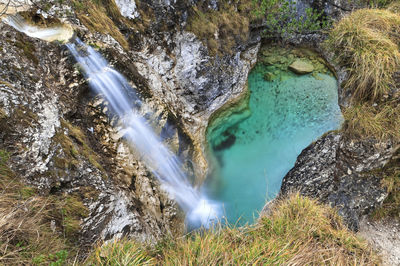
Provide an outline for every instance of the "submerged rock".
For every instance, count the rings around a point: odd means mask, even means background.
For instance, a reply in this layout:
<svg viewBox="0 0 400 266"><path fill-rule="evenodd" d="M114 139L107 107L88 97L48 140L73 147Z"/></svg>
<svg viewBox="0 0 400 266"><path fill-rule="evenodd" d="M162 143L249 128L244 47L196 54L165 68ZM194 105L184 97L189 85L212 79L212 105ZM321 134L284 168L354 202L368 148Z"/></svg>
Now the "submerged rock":
<svg viewBox="0 0 400 266"><path fill-rule="evenodd" d="M298 59L299 60L295 60L289 67L290 70L297 74L305 74L312 73L314 70L314 68L312 64L304 60Z"/></svg>

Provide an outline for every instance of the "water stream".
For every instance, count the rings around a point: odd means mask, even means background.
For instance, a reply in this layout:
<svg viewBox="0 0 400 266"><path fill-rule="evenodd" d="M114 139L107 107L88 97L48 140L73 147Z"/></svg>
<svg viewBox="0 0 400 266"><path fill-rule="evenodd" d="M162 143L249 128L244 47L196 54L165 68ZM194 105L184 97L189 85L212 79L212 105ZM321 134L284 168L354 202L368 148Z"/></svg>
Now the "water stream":
<svg viewBox="0 0 400 266"><path fill-rule="evenodd" d="M144 103L138 98L136 93L123 76L114 69L108 65L108 63L100 54L77 38L68 42L66 45L78 63L91 88L101 95L108 102L111 109L118 117L120 121L119 128L120 132L131 146L140 154L142 159L161 183L162 188L170 194L187 214L187 220L190 227L197 227L201 226L208 227L219 217L219 205L207 199L207 197L194 188L190 183L185 175L181 161L163 144L159 136L157 136L144 118L139 114L139 109ZM21 17L15 16L12 16L2 19L16 29L32 37L48 40L54 38L53 34L57 36L60 32L60 27L52 28L41 28L27 24Z"/></svg>
<svg viewBox="0 0 400 266"><path fill-rule="evenodd" d="M325 132L336 129L340 126L342 119L340 109L338 105L337 82L333 76L324 74L299 76L286 72L272 81L267 81L263 78L264 74L264 67L259 65L249 75L248 83L251 94L248 109L226 117L208 130L207 139L211 147L211 154L210 158L214 159L215 168L209 182L208 187L216 199L224 203L224 213L229 223L235 223L240 219L239 224L251 223L265 204L276 196L280 189L282 179L293 166L300 152Z"/></svg>

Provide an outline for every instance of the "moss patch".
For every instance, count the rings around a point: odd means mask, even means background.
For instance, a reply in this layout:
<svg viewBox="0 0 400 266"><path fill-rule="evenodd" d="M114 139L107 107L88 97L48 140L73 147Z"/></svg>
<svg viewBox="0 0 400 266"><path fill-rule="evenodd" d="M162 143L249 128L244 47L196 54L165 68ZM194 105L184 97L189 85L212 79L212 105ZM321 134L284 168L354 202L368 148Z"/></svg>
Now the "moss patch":
<svg viewBox="0 0 400 266"><path fill-rule="evenodd" d="M101 165L98 161L99 159L98 157L88 144L87 138L84 134L81 129L64 120L61 121L62 128L63 129L59 130L53 138L55 142L60 144L64 152L64 157L54 157L53 162L56 167L63 170L74 169L78 168L80 157L86 158L92 165L103 172L105 172L104 168ZM64 130L66 130L66 134L65 135Z"/></svg>
<svg viewBox="0 0 400 266"><path fill-rule="evenodd" d="M16 42L14 44L16 47L23 51L23 54L36 65L38 65L39 61L35 54L36 53L36 49L33 43L23 39L23 37L22 33L18 33Z"/></svg>

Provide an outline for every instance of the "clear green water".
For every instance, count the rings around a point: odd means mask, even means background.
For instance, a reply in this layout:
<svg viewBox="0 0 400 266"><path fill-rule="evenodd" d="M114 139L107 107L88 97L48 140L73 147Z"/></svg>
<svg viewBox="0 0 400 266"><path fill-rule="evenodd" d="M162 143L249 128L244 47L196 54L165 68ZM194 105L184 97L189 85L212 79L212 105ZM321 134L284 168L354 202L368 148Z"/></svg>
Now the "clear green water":
<svg viewBox="0 0 400 266"><path fill-rule="evenodd" d="M283 177L294 165L297 157L308 145L326 132L338 128L342 121L340 109L338 105L337 82L335 78L329 75L319 74L316 79L311 75L298 76L289 73L271 82L265 81L263 77L264 70L263 66L258 66L250 73L248 81L251 94L248 109L223 118L219 123L208 130L207 139L211 149L210 160L215 162L215 169L207 185L209 192L216 199L223 203L225 216L230 223L236 223L240 217L239 224L250 223L257 217L265 202L274 198L279 191Z"/></svg>

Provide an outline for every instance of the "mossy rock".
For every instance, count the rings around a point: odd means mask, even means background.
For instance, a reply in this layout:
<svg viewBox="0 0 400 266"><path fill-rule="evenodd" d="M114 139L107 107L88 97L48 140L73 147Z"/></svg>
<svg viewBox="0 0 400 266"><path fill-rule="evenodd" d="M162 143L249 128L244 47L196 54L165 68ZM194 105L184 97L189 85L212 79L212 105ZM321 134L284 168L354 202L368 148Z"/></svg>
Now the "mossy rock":
<svg viewBox="0 0 400 266"><path fill-rule="evenodd" d="M276 75L270 72L266 72L263 77L266 81L273 81L276 77Z"/></svg>
<svg viewBox="0 0 400 266"><path fill-rule="evenodd" d="M289 69L295 73L300 75L312 73L314 70L314 66L309 62L305 60L300 59L296 59L290 66L289 64Z"/></svg>

